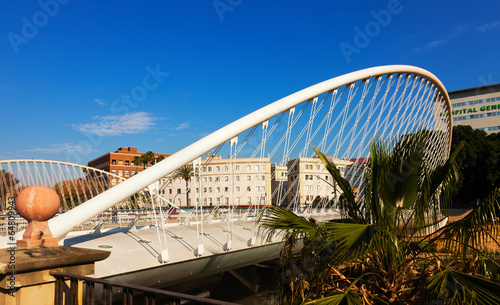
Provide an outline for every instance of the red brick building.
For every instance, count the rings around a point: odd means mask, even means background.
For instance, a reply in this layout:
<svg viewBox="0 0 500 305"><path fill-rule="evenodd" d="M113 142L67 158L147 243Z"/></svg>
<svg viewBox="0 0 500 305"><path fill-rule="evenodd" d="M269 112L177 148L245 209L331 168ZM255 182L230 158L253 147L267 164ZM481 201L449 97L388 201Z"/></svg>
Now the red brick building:
<svg viewBox="0 0 500 305"><path fill-rule="evenodd" d="M137 152L137 147L120 147L117 151L108 153L92 160L88 162L88 166L103 170L116 175L124 178L128 178L136 174L152 164L144 165L137 165L133 163L134 157L146 154L142 152ZM155 157L162 156L166 158L171 154L166 154L154 153ZM112 182L112 185L117 184Z"/></svg>

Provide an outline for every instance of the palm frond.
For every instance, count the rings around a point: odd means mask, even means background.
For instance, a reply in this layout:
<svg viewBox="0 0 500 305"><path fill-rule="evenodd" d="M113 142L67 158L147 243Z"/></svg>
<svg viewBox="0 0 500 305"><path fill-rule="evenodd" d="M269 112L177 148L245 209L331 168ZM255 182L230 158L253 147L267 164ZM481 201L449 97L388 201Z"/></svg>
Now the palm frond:
<svg viewBox="0 0 500 305"><path fill-rule="evenodd" d="M311 301L305 302L304 305L359 305L363 304L362 299L362 295L353 292L349 290L348 291L342 292L338 291L333 293L329 296L319 299Z"/></svg>
<svg viewBox="0 0 500 305"><path fill-rule="evenodd" d="M284 233L284 238L285 240L294 235L296 239L299 238L306 237L311 240L316 240L320 238L320 228L314 219L307 219L294 213L293 212L277 206L270 206L258 213L256 223L260 223L259 232L267 241L271 241L273 237L280 233Z"/></svg>
<svg viewBox="0 0 500 305"><path fill-rule="evenodd" d="M383 201L386 206L393 210L410 208L415 202L419 189L419 184L421 164L422 160L423 146L422 144L409 151L395 150L390 159L389 165L384 176L384 180L381 186L380 193Z"/></svg>
<svg viewBox="0 0 500 305"><path fill-rule="evenodd" d="M467 274L449 269L445 269L429 277L427 282L426 289L427 294L433 299L437 300L441 300L446 304L500 304L500 283L483 277Z"/></svg>
<svg viewBox="0 0 500 305"><path fill-rule="evenodd" d="M351 219L357 223L362 223L364 221L357 202L356 202L354 193L350 184L342 175L336 165L331 160L315 147L312 147L316 153L323 163L328 172L329 172L338 186L342 192L342 196L345 200L348 215Z"/></svg>
<svg viewBox="0 0 500 305"><path fill-rule="evenodd" d="M368 245L371 241L377 230L373 225L367 224L333 222L322 223L325 239L331 242L339 243L339 247L343 248L348 251L351 250L355 250L364 245Z"/></svg>
<svg viewBox="0 0 500 305"><path fill-rule="evenodd" d="M497 218L497 214L500 209L500 190L498 188L463 218L443 228L441 236L445 236L446 246L454 250L457 255L460 254L464 260L468 252L467 251L471 249L476 252L474 249L487 242L494 242L498 244L494 237L498 234Z"/></svg>

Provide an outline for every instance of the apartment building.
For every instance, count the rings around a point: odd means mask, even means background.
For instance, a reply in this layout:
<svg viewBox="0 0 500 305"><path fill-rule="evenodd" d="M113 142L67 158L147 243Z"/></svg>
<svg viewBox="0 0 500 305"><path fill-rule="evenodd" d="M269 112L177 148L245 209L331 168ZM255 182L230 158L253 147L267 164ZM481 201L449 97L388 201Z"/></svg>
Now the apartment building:
<svg viewBox="0 0 500 305"><path fill-rule="evenodd" d="M200 166L195 166L194 172L199 173L188 182L187 191L188 193L186 205L186 181L180 178L172 179L173 175L161 179L159 188L161 196L178 206L194 206L201 201L207 207L236 205L237 206L267 205L271 204L271 164L269 158L247 158L223 159L217 155L207 155L205 159L200 161Z"/></svg>
<svg viewBox="0 0 500 305"><path fill-rule="evenodd" d="M88 162L88 166L102 170L124 178L129 178L151 165L152 164L137 165L133 163L135 157L144 155L146 153L138 152L136 147L120 147L114 152L110 152L94 159ZM155 157L162 156L166 158L171 155L169 154L154 153ZM118 184L118 179L111 179L111 186Z"/></svg>
<svg viewBox="0 0 500 305"><path fill-rule="evenodd" d="M332 176L330 174L326 169L322 162L318 157L310 158L303 158L302 157L288 161L287 165L288 171L288 177L286 194L286 204L293 204L298 203L307 205L312 204L315 198L319 196L324 200L328 201L332 199L337 198L340 191L339 189L335 190ZM334 158L333 160L343 175L348 167L354 162L347 160L343 160Z"/></svg>

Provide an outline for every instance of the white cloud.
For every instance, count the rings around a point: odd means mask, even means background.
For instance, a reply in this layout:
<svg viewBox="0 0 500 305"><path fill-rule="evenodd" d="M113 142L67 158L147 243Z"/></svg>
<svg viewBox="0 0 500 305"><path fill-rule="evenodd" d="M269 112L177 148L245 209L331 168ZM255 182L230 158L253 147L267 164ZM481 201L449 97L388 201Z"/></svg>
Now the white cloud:
<svg viewBox="0 0 500 305"><path fill-rule="evenodd" d="M500 23L498 22L491 22L493 23L486 24L481 26L475 29L479 32L485 32L493 29L497 27Z"/></svg>
<svg viewBox="0 0 500 305"><path fill-rule="evenodd" d="M442 39L438 40L435 40L430 42L423 46L416 48L416 51L419 52L425 52L430 51L446 43L447 43L447 39Z"/></svg>
<svg viewBox="0 0 500 305"><path fill-rule="evenodd" d="M442 38L431 41L428 43L415 49L416 52L427 52L433 50L442 46L455 39L459 38L465 33L469 30L470 27L466 25L461 25L453 28L451 32L443 36Z"/></svg>
<svg viewBox="0 0 500 305"><path fill-rule="evenodd" d="M176 130L188 129L190 126L190 124L188 123L182 123L175 127Z"/></svg>
<svg viewBox="0 0 500 305"><path fill-rule="evenodd" d="M124 134L136 134L145 132L153 126L156 118L151 117L149 113L145 112L135 112L122 115L102 116L96 116L92 118L94 122L74 125L73 128L81 132L85 132L105 136L112 136Z"/></svg>
<svg viewBox="0 0 500 305"><path fill-rule="evenodd" d="M29 149L24 150L30 152L47 153L67 153L71 152L80 151L89 152L89 147L80 145L77 145L73 143L63 143L59 144L54 144L50 145L47 147L41 147Z"/></svg>
<svg viewBox="0 0 500 305"><path fill-rule="evenodd" d="M109 104L105 102L100 99L97 98L93 100L96 104L103 106L107 106Z"/></svg>

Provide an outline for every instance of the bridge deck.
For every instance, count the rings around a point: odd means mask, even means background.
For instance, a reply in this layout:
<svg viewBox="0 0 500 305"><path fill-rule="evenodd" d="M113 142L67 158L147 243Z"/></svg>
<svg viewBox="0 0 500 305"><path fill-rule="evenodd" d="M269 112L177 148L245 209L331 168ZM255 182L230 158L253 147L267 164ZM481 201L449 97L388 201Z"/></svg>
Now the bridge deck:
<svg viewBox="0 0 500 305"><path fill-rule="evenodd" d="M189 276L203 276L236 268L277 257L279 253L279 237L276 237L271 245L264 245L261 237L256 237L254 246L249 245L251 238L256 235L256 230L253 226L253 221L234 221L233 229L232 248L229 252L224 250L228 237L226 222L204 223L204 233L203 238L204 252L202 257L196 257L198 242L196 224L166 227L166 236L169 259L168 263L161 264L159 260L161 250L156 227L150 226L140 227L136 230L127 228L114 228L103 230L100 235L87 231L81 231L71 232L62 243L67 246L106 250L111 251L111 255L105 260L96 263L94 277L120 278L129 282L141 282L144 286L144 281L149 281L150 286L156 283L168 281L176 281ZM165 250L163 232L160 229L160 239ZM169 276L164 276L167 269ZM109 246L113 248L102 248Z"/></svg>

